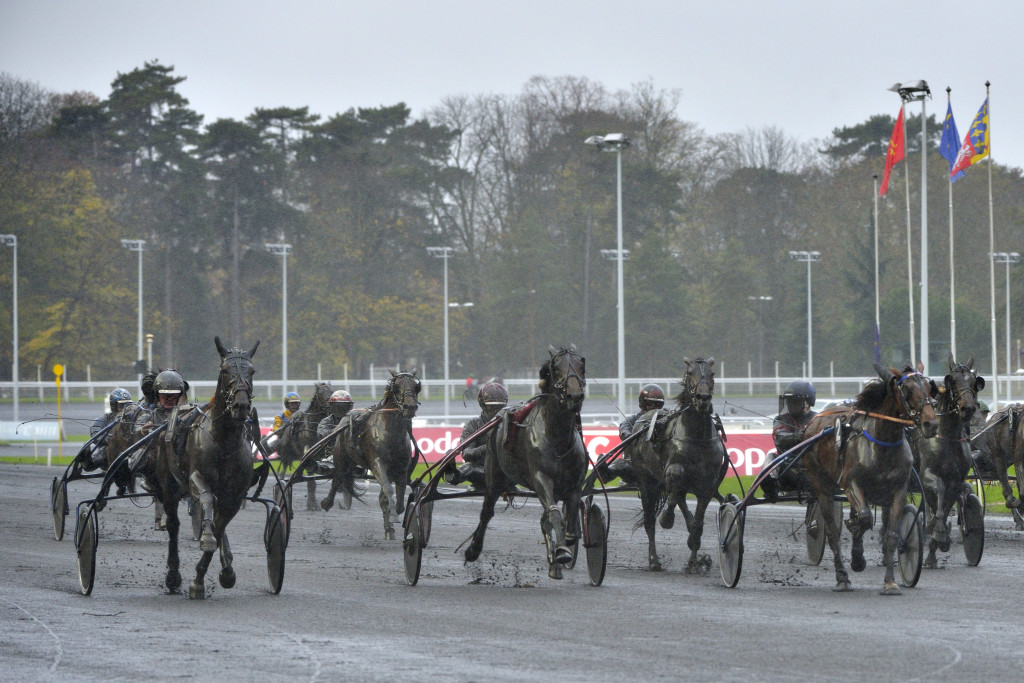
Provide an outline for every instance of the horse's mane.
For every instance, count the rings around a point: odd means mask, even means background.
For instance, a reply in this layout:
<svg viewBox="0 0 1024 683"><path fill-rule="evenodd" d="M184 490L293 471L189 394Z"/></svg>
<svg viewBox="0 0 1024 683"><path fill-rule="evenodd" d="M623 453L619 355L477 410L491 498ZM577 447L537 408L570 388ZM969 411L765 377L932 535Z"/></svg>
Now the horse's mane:
<svg viewBox="0 0 1024 683"><path fill-rule="evenodd" d="M888 394L888 388L887 383L879 379L870 380L861 391L854 397L853 408L863 410L873 410L879 408L886 398ZM914 372L910 366L905 366L902 372L890 367L891 372L898 377L909 372Z"/></svg>

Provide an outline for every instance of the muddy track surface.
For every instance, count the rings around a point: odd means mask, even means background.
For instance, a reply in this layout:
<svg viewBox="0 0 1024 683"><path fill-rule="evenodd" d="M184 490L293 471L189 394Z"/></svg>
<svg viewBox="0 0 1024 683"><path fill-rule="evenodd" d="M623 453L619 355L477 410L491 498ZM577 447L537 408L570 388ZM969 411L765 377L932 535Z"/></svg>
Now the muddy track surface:
<svg viewBox="0 0 1024 683"><path fill-rule="evenodd" d="M216 584L217 559L207 577L207 599L191 600L163 589L167 534L152 530L153 509L115 500L100 515L95 588L89 597L79 594L73 515L63 542L53 538L47 491L58 468L0 465L0 668L4 680L174 679L303 680L409 680L431 675L446 680L586 681L623 680L971 680L1024 671L1024 625L1014 615L1024 555L1024 537L1004 514L987 516L985 550L980 566L968 568L955 528L951 552L939 555L940 569L924 570L918 586L894 598L879 595L883 578L877 532L866 537L868 569L852 576L854 591L836 595L830 552L818 568L807 564L800 507L763 505L752 508L747 517L743 574L736 590L723 587L719 574L713 505L709 510L702 547L714 558L709 575L684 575L688 551L681 516L675 529L658 533L664 572L648 572L645 533L633 529L640 501L630 495L612 498L607 576L601 588L589 585L584 558L560 581L548 579L535 502L497 511L479 561L467 565L456 549L477 524L479 500L438 501L417 587L406 585L400 541L385 541L375 487L349 511L305 512L305 486L297 490L283 591L270 593L263 539L264 507L250 503L229 526L238 584L228 591ZM184 518L181 541L182 575L187 587L200 553ZM95 484L77 481L68 487L71 506L96 494Z"/></svg>

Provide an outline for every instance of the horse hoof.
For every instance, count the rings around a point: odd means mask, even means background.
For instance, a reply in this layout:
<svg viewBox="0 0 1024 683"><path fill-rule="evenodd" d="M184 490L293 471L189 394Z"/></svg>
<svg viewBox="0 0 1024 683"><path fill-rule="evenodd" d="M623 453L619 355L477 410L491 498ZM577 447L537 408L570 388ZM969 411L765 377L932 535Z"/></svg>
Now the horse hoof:
<svg viewBox="0 0 1024 683"><path fill-rule="evenodd" d="M1018 522L1017 522L1015 526L1015 530L1020 531L1024 531L1024 523Z"/></svg>
<svg viewBox="0 0 1024 683"><path fill-rule="evenodd" d="M1016 509L1020 507L1020 500L1015 497L1011 496L1007 498L1005 503L1007 508L1012 509Z"/></svg>
<svg viewBox="0 0 1024 683"><path fill-rule="evenodd" d="M923 563L924 568L933 569L937 569L938 567L937 559L934 557L930 557L925 560L924 565Z"/></svg>
<svg viewBox="0 0 1024 683"><path fill-rule="evenodd" d="M386 529L384 537L385 539L391 541L395 540L395 533L393 528L389 529Z"/></svg>
<svg viewBox="0 0 1024 683"><path fill-rule="evenodd" d="M234 587L236 582L236 575L232 568L228 567L221 570L219 574L219 582L222 587L226 589L230 589Z"/></svg>
<svg viewBox="0 0 1024 683"><path fill-rule="evenodd" d="M659 560L655 560L653 561L649 561L649 570L657 572L663 571L663 567Z"/></svg>
<svg viewBox="0 0 1024 683"><path fill-rule="evenodd" d="M851 559L851 564L850 562L851 569L855 572L862 572L866 567L866 562L865 557L861 554L855 554Z"/></svg>
<svg viewBox="0 0 1024 683"><path fill-rule="evenodd" d="M838 581L832 590L835 592L848 592L852 591L852 587L849 581Z"/></svg>
<svg viewBox="0 0 1024 683"><path fill-rule="evenodd" d="M320 502L320 506L322 510L326 511L330 510L333 504L333 503L328 501L328 499L325 499Z"/></svg>
<svg viewBox="0 0 1024 683"><path fill-rule="evenodd" d="M177 592L181 585L182 579L179 570L175 569L172 569L167 572L165 580L165 584L169 591L173 592Z"/></svg>
<svg viewBox="0 0 1024 683"><path fill-rule="evenodd" d="M464 554L464 558L466 562L475 562L479 557L481 550L470 545L466 550Z"/></svg>
<svg viewBox="0 0 1024 683"><path fill-rule="evenodd" d="M662 528L667 529L671 529L674 525L675 514L673 508L666 508L660 518L660 524Z"/></svg>
<svg viewBox="0 0 1024 683"><path fill-rule="evenodd" d="M573 556L571 551L568 547L560 546L556 549L555 556L555 563L562 565L572 562Z"/></svg>
<svg viewBox="0 0 1024 683"><path fill-rule="evenodd" d="M550 564L549 567L549 578L559 580L563 579L563 575L562 566L559 564Z"/></svg>
<svg viewBox="0 0 1024 683"><path fill-rule="evenodd" d="M945 552L949 552L951 545L950 541L948 538L940 543L939 543L938 547L940 551Z"/></svg>
<svg viewBox="0 0 1024 683"><path fill-rule="evenodd" d="M189 588L188 595L190 599L205 599L206 596L204 583L200 582L193 582Z"/></svg>
<svg viewBox="0 0 1024 683"><path fill-rule="evenodd" d="M890 596L897 596L902 595L902 592L896 583L890 582L886 582L882 591L881 590L881 595Z"/></svg>

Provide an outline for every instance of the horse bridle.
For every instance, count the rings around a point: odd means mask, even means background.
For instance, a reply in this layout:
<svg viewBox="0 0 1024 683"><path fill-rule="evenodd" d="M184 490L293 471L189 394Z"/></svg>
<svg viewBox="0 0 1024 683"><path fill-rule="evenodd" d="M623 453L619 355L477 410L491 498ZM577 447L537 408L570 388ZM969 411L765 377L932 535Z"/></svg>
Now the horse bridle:
<svg viewBox="0 0 1024 683"><path fill-rule="evenodd" d="M690 376L689 369L693 366L688 366L688 371L685 377L685 380L680 382L687 394L688 403L693 406L698 398L702 400L706 396L709 403L713 392L712 386L714 382L707 377L709 366L707 361L703 359L696 359L691 363L698 366L700 370L700 376L696 382L691 386L688 380ZM703 395L698 394L697 391L703 384L708 390L707 394Z"/></svg>
<svg viewBox="0 0 1024 683"><path fill-rule="evenodd" d="M899 377L894 383L896 390L894 394L896 398L897 406L898 410L902 411L915 427L921 429L921 419L923 411L923 406L931 404L931 399L927 390L923 385L923 380L917 380L921 383L920 387L925 398L920 409L915 410L911 408L904 392L903 382L912 377L924 378L923 374L915 371Z"/></svg>
<svg viewBox="0 0 1024 683"><path fill-rule="evenodd" d="M553 387L560 400L564 400L567 386L569 379L574 378L580 383L581 391L586 389L586 379L577 372L572 362L568 362L566 371L563 377L553 383ZM555 361L560 356L580 358L580 356L569 349L562 349L553 355L548 363L549 372L553 377L555 369Z"/></svg>
<svg viewBox="0 0 1024 683"><path fill-rule="evenodd" d="M403 387L400 392L397 389L396 383L399 378L404 377L408 377L414 379L416 390L412 391L412 396L417 406L421 404L417 397L420 381L416 376L408 372L402 372L393 376L389 383L389 393L398 405L400 409L404 410L405 402L410 392Z"/></svg>
<svg viewBox="0 0 1024 683"><path fill-rule="evenodd" d="M251 365L251 359L243 352L240 351L229 354L222 359L222 369L229 361L233 361L235 371L229 385L222 392L225 402L228 411L232 410L234 406L237 394L243 391L247 393L251 401L253 390L251 379L244 371L239 362L243 359Z"/></svg>
<svg viewBox="0 0 1024 683"><path fill-rule="evenodd" d="M951 410L959 411L959 403L961 398L966 394L973 394L976 402L976 392L972 391L972 387L962 389L953 381L950 393ZM950 376L954 375L958 372L965 372L973 378L974 374L972 370L963 364L959 364L950 371ZM944 415L948 413L941 413Z"/></svg>

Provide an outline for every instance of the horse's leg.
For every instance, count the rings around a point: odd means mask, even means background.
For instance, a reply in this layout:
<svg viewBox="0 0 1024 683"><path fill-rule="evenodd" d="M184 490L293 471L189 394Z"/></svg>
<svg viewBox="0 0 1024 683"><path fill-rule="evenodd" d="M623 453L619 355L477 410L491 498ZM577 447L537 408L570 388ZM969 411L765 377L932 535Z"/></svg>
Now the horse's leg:
<svg viewBox="0 0 1024 683"><path fill-rule="evenodd" d="M499 497L500 487L490 485L485 488L483 503L477 528L473 532L471 541L469 545L465 550L464 557L467 562L472 562L477 560L482 550L484 538L489 520L493 517L496 503Z"/></svg>
<svg viewBox="0 0 1024 683"><path fill-rule="evenodd" d="M307 482L307 511L318 511L320 508L316 499L316 481L310 478Z"/></svg>
<svg viewBox="0 0 1024 683"><path fill-rule="evenodd" d="M342 486L343 479L342 466L344 455L341 449L336 444L333 456L334 471L327 496L320 501L320 507L325 511L329 510L333 507L335 498L337 492Z"/></svg>
<svg viewBox="0 0 1024 683"><path fill-rule="evenodd" d="M664 476L664 485L668 492L668 497L663 511L659 521L662 527L670 530L674 524L675 505L685 506L685 471L683 465L679 463L666 465Z"/></svg>
<svg viewBox="0 0 1024 683"><path fill-rule="evenodd" d="M178 535L180 524L177 510L179 505L175 504L166 506L168 511L166 528L168 535L168 546L167 569L164 583L170 592L177 592L181 585L180 562L178 551Z"/></svg>
<svg viewBox="0 0 1024 683"><path fill-rule="evenodd" d="M887 513L887 523L883 525L883 560L886 569L882 595L902 595L901 591L895 580L895 554L899 539L899 520L906 503L907 491L903 489L895 494Z"/></svg>
<svg viewBox="0 0 1024 683"><path fill-rule="evenodd" d="M692 516L688 520L689 533L687 543L691 553L686 572L690 574L698 573L705 574L710 570L711 562L710 557L706 554L702 556L699 553L704 525L704 521L706 510L711 498L710 493L697 499L696 507ZM685 507L685 500L683 506Z"/></svg>
<svg viewBox="0 0 1024 683"><path fill-rule="evenodd" d="M842 592L851 590L850 580L843 561L840 542L841 538L841 519L836 520L835 509L831 492L831 485L820 486L815 483L815 487L818 491L817 497L819 508L823 516L826 536L830 549L833 555L836 581L833 591ZM827 494L821 491L830 491Z"/></svg>
<svg viewBox="0 0 1024 683"><path fill-rule="evenodd" d="M1009 481L1008 474L1008 463L1004 461L1003 456L997 453L998 448L993 448L991 452L993 459L994 467L1000 482L1005 502L1006 507L1011 510L1016 510L1020 505L1020 500L1013 495L1013 489ZM1021 486L1021 476L1017 475L1018 486Z"/></svg>
<svg viewBox="0 0 1024 683"><path fill-rule="evenodd" d="M937 546L941 546L944 542L948 542L948 531L946 527L946 517L948 513L945 502L947 497L945 483L939 475L930 468L926 468L922 480L926 493L926 503L929 519L926 530L930 538Z"/></svg>
<svg viewBox="0 0 1024 683"><path fill-rule="evenodd" d="M167 514L161 501L157 499L154 506L155 519L154 520L154 529L158 531L166 530L167 526Z"/></svg>
<svg viewBox="0 0 1024 683"><path fill-rule="evenodd" d="M851 568L856 572L863 571L866 566L863 547L863 535L873 527L874 520L869 507L866 502L866 498L855 481L851 481L847 487L847 497L850 504L851 516L847 523L847 528L851 531L852 537L851 560ZM826 504L822 503L823 507L831 507L831 501Z"/></svg>
<svg viewBox="0 0 1024 683"><path fill-rule="evenodd" d="M662 565L656 549L655 537L656 527L657 502L659 497L659 483L651 477L644 475L639 478L639 490L641 499L643 516L643 525L648 538L648 554L649 570L654 571L662 571Z"/></svg>
<svg viewBox="0 0 1024 683"><path fill-rule="evenodd" d="M253 471L252 482L256 487L251 498L254 502L259 498L268 479L270 471L270 465L268 461L264 461L257 467Z"/></svg>
<svg viewBox="0 0 1024 683"><path fill-rule="evenodd" d="M395 530L394 526L395 506L393 487L386 470L378 457L374 457L371 463L371 470L380 485L379 502L383 518L385 533L385 540L395 540Z"/></svg>
<svg viewBox="0 0 1024 683"><path fill-rule="evenodd" d="M225 529L220 536L220 560L222 569L219 575L219 582L222 587L226 589L233 588L236 582L236 576L232 566L233 558L227 534Z"/></svg>
<svg viewBox="0 0 1024 683"><path fill-rule="evenodd" d="M217 549L217 539L215 533L214 516L215 500L212 492L199 470L194 470L189 477L190 494L198 501L201 508L202 524L201 522L202 531L200 539L200 549L205 553L211 553Z"/></svg>

